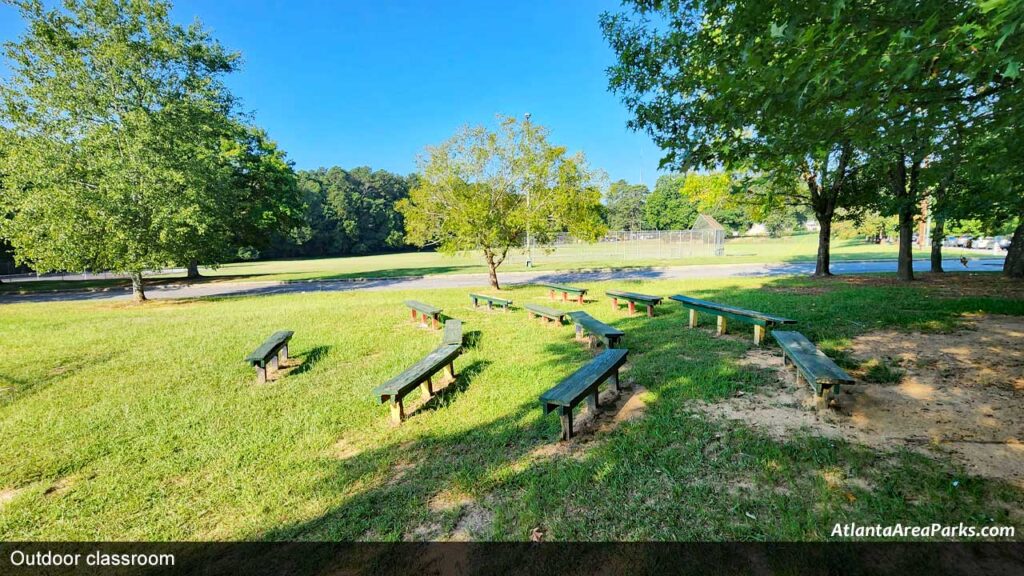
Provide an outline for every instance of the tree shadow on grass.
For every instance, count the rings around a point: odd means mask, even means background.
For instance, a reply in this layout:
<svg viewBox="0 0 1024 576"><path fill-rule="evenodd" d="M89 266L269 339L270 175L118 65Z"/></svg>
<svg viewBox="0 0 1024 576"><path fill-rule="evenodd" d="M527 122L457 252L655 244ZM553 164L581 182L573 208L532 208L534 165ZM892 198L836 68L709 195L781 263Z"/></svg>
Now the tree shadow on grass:
<svg viewBox="0 0 1024 576"><path fill-rule="evenodd" d="M434 395L427 401L415 407L410 411L409 416L438 410L447 406L458 398L470 385L479 373L483 371L492 362L484 360L477 360L460 369L456 364L456 378L440 386L435 384Z"/></svg>

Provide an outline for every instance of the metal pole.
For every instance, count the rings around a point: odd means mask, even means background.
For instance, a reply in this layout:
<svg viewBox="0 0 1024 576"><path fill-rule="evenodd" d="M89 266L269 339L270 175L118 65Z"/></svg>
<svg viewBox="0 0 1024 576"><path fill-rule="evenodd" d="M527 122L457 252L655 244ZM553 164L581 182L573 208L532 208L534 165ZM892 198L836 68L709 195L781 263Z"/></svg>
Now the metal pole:
<svg viewBox="0 0 1024 576"><path fill-rule="evenodd" d="M531 207L531 190L528 182L527 187L527 221L526 244L527 257L526 264L527 268L532 267L531 225L532 214ZM531 115L530 113L525 113L525 124L524 137L528 137L529 131L529 123Z"/></svg>

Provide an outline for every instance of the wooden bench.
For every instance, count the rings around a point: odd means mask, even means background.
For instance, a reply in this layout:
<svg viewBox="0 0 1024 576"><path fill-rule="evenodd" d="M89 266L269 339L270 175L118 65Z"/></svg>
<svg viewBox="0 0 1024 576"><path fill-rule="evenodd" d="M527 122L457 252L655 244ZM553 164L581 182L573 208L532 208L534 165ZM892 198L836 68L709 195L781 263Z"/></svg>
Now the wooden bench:
<svg viewBox="0 0 1024 576"><path fill-rule="evenodd" d="M801 376L808 383L824 405L828 406L831 400L837 399L842 384L852 384L854 380L827 356L819 350L801 333L794 331L774 331L772 335L782 349L784 366L787 358L797 367L796 378L798 383Z"/></svg>
<svg viewBox="0 0 1024 576"><path fill-rule="evenodd" d="M754 325L754 343L759 346L763 341L767 330L778 325L795 324L795 320L788 319L759 312L717 303L679 295L674 295L669 298L679 303L689 310L689 326L692 328L697 326L697 312L704 312L717 315L717 335L726 334L727 324L727 318Z"/></svg>
<svg viewBox="0 0 1024 576"><path fill-rule="evenodd" d="M538 286L549 288L549 297L554 301L556 292L562 292L562 301L567 301L568 297L568 294L575 294L574 298L578 303L583 304L584 302L584 297L587 292L587 289L549 283L537 283Z"/></svg>
<svg viewBox="0 0 1024 576"><path fill-rule="evenodd" d="M460 355L462 350L461 343L462 338L461 321L450 319L446 321L441 345L415 364L397 376L375 388L372 393L379 398L381 404L390 402L390 416L393 423L397 424L405 420L405 414L403 401L405 396L415 388L420 387L424 402L434 395L432 376L444 367L449 379L455 380L454 359Z"/></svg>
<svg viewBox="0 0 1024 576"><path fill-rule="evenodd" d="M624 336L624 332L618 329L599 321L583 311L577 311L567 314L575 325L576 333L576 339L580 340L584 331L599 339L604 344L607 349L612 349L617 347L622 336Z"/></svg>
<svg viewBox="0 0 1024 576"><path fill-rule="evenodd" d="M427 326L427 317L431 318L432 324L435 329L440 328L440 316L443 310L418 301L412 300L408 300L403 303L410 308L411 315L414 322L419 321L421 325ZM421 319L417 319L417 312L421 314Z"/></svg>
<svg viewBox="0 0 1024 576"><path fill-rule="evenodd" d="M563 317L567 315L568 312L543 306L532 304L525 304L524 307L527 311L531 319L538 317L544 318L546 322L553 321L561 324Z"/></svg>
<svg viewBox="0 0 1024 576"><path fill-rule="evenodd" d="M277 371L279 364L279 359L285 362L288 358L288 344L294 333L293 331L278 331L273 334L259 347L245 358L245 361L256 368L257 382L261 384L266 382L267 376L267 368Z"/></svg>
<svg viewBox="0 0 1024 576"><path fill-rule="evenodd" d="M562 431L561 440L570 440L573 435L573 419L572 410L582 400L586 398L589 410L596 411L598 406L599 385L610 378L616 390L620 390L618 374L619 369L626 361L628 349L608 349L554 387L542 394L540 399L545 415L557 409L560 415Z"/></svg>
<svg viewBox="0 0 1024 576"><path fill-rule="evenodd" d="M487 295L470 293L469 295L473 303L474 308L478 307L480 301L484 301L486 304L488 309L492 309L495 305L507 311L512 304L511 300L501 298Z"/></svg>
<svg viewBox="0 0 1024 576"><path fill-rule="evenodd" d="M607 291L606 295L612 298L612 310L618 310L618 300L622 299L627 301L630 315L634 314L636 310L635 304L639 303L646 306L648 317L654 317L654 306L661 303L662 297L628 292L612 291Z"/></svg>

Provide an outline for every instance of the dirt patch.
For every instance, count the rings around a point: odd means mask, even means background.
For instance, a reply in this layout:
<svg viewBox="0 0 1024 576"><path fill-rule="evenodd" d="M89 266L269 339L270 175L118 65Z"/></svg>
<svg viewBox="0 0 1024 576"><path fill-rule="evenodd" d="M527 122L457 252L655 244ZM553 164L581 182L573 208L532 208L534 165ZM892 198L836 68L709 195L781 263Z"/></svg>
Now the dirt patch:
<svg viewBox="0 0 1024 576"><path fill-rule="evenodd" d="M329 448L328 453L331 457L344 460L355 456L362 452L362 449L354 445L345 438L341 438L337 441Z"/></svg>
<svg viewBox="0 0 1024 576"><path fill-rule="evenodd" d="M912 287L919 287L936 296L946 298L985 296L1013 299L1024 299L1024 284L1010 279L1000 274L963 272L952 274L915 273L915 281ZM826 282L857 286L880 286L907 287L908 283L891 276L844 275L822 280ZM994 272L1002 269L977 262L968 262L968 270Z"/></svg>
<svg viewBox="0 0 1024 576"><path fill-rule="evenodd" d="M22 489L12 488L7 488L5 489L0 489L0 508L4 507L7 504L15 498L21 493Z"/></svg>
<svg viewBox="0 0 1024 576"><path fill-rule="evenodd" d="M1003 316L966 316L966 329L946 334L887 331L863 335L853 340L849 355L864 366L878 360L898 367L903 372L898 382L873 384L858 380L857 384L845 387L836 409L817 411L816 399L807 384L795 385L792 369L784 371L780 354L753 349L740 364L774 371L775 376L757 392L702 406L702 410L720 417L742 421L774 437L786 440L794 431L803 429L820 436L839 438L881 449L907 448L923 452L948 455L973 475L1003 480L1024 489L1024 339L1024 318Z"/></svg>
<svg viewBox="0 0 1024 576"><path fill-rule="evenodd" d="M493 512L478 504L473 503L463 508L463 512L457 523L455 528L448 540L461 542L474 540L478 540L486 536L489 529L493 521Z"/></svg>
<svg viewBox="0 0 1024 576"><path fill-rule="evenodd" d="M428 508L434 512L441 512L453 510L463 506L471 505L474 501L472 497L465 493L456 491L446 490L435 495L428 503Z"/></svg>

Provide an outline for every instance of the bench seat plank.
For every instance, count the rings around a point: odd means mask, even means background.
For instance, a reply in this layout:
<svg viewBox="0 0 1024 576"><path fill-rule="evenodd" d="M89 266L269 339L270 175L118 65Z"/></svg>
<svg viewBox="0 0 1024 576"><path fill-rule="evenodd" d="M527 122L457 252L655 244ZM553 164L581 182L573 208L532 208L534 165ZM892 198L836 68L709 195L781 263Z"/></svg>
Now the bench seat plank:
<svg viewBox="0 0 1024 576"><path fill-rule="evenodd" d="M475 308L478 306L478 301L482 300L487 303L488 308L490 308L494 305L496 305L507 310L512 304L512 300L502 298L488 295L473 293L469 294Z"/></svg>
<svg viewBox="0 0 1024 576"><path fill-rule="evenodd" d="M546 414L560 406L570 407L575 406L588 389L596 383L600 383L624 363L628 353L627 349L607 350L569 376L556 386L545 392L540 398Z"/></svg>
<svg viewBox="0 0 1024 576"><path fill-rule="evenodd" d="M525 304L524 307L530 314L540 316L561 322L562 318L568 314L568 312L539 305L533 304Z"/></svg>
<svg viewBox="0 0 1024 576"><path fill-rule="evenodd" d="M795 324L795 320L737 307L680 295L674 295L669 298L689 308L694 308L749 323L753 323L763 326L770 326L784 324Z"/></svg>
<svg viewBox="0 0 1024 576"><path fill-rule="evenodd" d="M619 368L625 363L628 349L609 349L602 353L551 389L542 394L540 399L545 414L559 410L562 431L561 440L570 440L573 435L573 408L585 398L590 410L598 410L598 388L602 382L611 379L617 391L621 389L618 374Z"/></svg>
<svg viewBox="0 0 1024 576"><path fill-rule="evenodd" d="M278 331L273 334L259 347L244 359L251 365L263 365L280 350L282 346L286 345L293 335L294 331Z"/></svg>
<svg viewBox="0 0 1024 576"><path fill-rule="evenodd" d="M782 349L785 356L790 359L813 389L817 395L822 396L825 389L831 389L831 395L839 393L840 385L853 383L854 379L850 376L831 359L822 352L801 333L794 331L775 331L772 335Z"/></svg>
<svg viewBox="0 0 1024 576"><path fill-rule="evenodd" d="M616 347L624 332L612 326L606 324L594 318L584 311L575 311L568 314L569 318L573 321L576 326L578 337L581 329L586 331L601 339L609 349Z"/></svg>
<svg viewBox="0 0 1024 576"><path fill-rule="evenodd" d="M445 366L451 363L461 352L461 346L456 344L442 344L418 362L401 373L373 390L373 394L379 397L381 403L400 398Z"/></svg>
<svg viewBox="0 0 1024 576"><path fill-rule="evenodd" d="M629 301L658 304L664 299L659 296L648 295L630 292L614 291L606 291L606 295L615 298L624 299Z"/></svg>
<svg viewBox="0 0 1024 576"><path fill-rule="evenodd" d="M462 324L461 320L455 319L449 319L445 321L444 330L442 338L442 344L449 345L461 345L463 333Z"/></svg>

